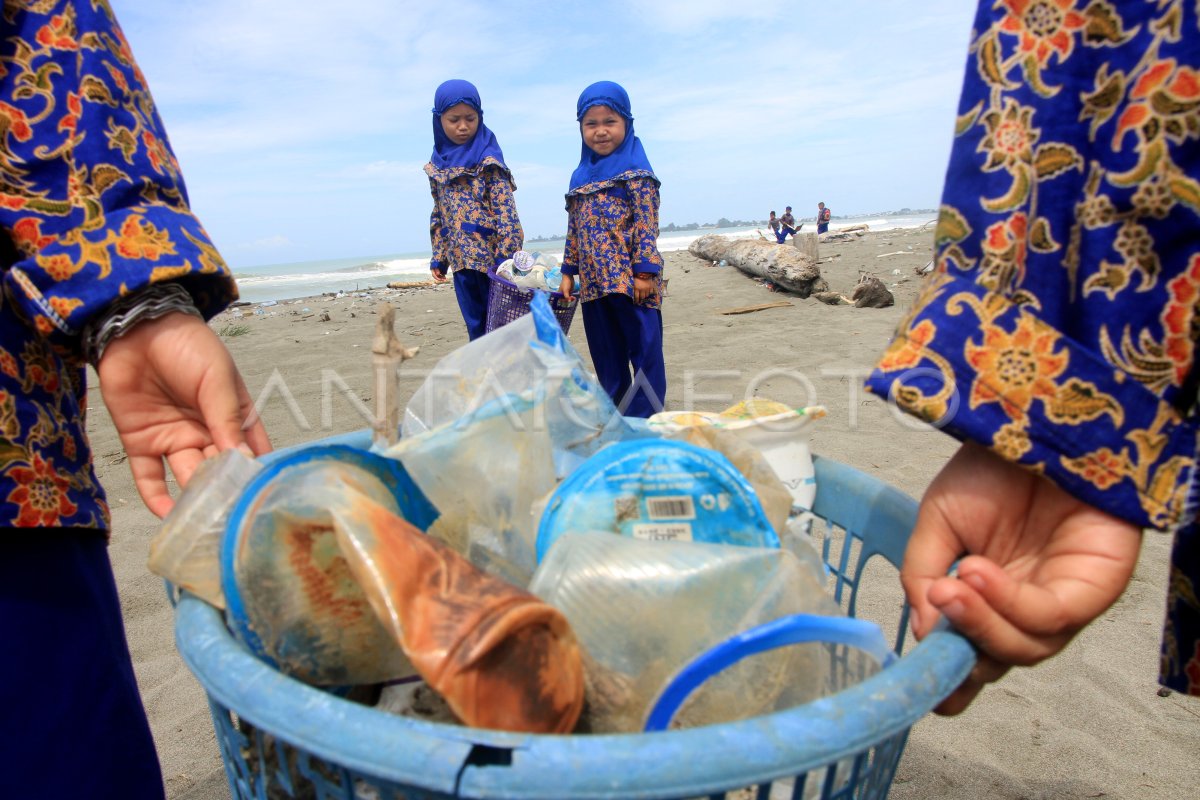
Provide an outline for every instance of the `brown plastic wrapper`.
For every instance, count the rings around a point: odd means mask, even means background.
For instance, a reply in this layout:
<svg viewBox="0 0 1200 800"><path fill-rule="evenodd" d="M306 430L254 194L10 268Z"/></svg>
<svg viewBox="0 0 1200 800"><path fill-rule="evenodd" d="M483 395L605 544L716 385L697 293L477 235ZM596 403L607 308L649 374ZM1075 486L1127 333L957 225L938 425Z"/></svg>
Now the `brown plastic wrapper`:
<svg viewBox="0 0 1200 800"><path fill-rule="evenodd" d="M568 733L574 728L584 704L584 682L581 649L563 614L528 592L481 571L449 547L429 537L397 515L369 501L335 512L335 527L339 545L381 622L389 629L425 681L444 698L461 721L474 727L538 733Z"/></svg>

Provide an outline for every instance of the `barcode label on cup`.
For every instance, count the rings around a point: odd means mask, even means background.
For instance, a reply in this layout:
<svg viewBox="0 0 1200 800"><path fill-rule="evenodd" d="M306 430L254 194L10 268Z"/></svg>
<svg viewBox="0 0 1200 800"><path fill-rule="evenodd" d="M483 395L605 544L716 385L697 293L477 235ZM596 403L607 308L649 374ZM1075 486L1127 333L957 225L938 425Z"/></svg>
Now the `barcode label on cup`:
<svg viewBox="0 0 1200 800"><path fill-rule="evenodd" d="M686 523L665 523L661 524L636 524L632 526L633 538L649 541L684 541L689 542L693 541L691 525Z"/></svg>
<svg viewBox="0 0 1200 800"><path fill-rule="evenodd" d="M663 496L646 498L647 510L647 516L652 519L695 519L695 511L692 497L684 495L682 496Z"/></svg>

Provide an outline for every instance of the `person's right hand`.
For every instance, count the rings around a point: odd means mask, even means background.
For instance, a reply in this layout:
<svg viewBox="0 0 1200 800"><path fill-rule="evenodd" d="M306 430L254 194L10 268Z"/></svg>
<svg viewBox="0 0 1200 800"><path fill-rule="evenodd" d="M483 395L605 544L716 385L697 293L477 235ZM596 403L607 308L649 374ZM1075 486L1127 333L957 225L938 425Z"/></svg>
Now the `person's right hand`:
<svg viewBox="0 0 1200 800"><path fill-rule="evenodd" d="M572 301L572 293L574 289L574 281L573 276L563 274L560 283L559 291L568 303Z"/></svg>
<svg viewBox="0 0 1200 800"><path fill-rule="evenodd" d="M446 276L445 270L441 269L432 269L431 272L432 278L434 283L444 283L448 282L448 278Z"/></svg>
<svg viewBox="0 0 1200 800"><path fill-rule="evenodd" d="M1077 632L1100 615L1119 597L1132 575L1141 543L1139 528L1078 500L1044 478L1007 461L979 445L965 443L933 481L920 504L917 522L906 551L900 576L912 609L912 626L919 639L928 634L942 614L981 651L978 662L964 683L935 710L943 714L957 714L966 708L986 683L997 680L1013 665L1033 665L1059 652ZM947 570L961 557L956 577L947 577Z"/></svg>

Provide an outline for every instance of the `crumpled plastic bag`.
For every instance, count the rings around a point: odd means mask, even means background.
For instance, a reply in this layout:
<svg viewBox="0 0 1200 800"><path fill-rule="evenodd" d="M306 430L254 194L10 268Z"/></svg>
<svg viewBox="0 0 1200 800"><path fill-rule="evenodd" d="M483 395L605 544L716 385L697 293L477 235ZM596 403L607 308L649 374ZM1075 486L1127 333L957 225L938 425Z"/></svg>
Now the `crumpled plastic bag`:
<svg viewBox="0 0 1200 800"><path fill-rule="evenodd" d="M605 445L629 439L654 437L650 431L632 426L617 411L610 398L584 370L580 358L563 335L544 295L537 295L531 305L531 313L456 350L441 360L407 405L400 442L384 454L400 461L418 486L443 515L429 533L452 546L476 565L519 585L525 585L535 568L536 518L533 507L563 478Z"/></svg>
<svg viewBox="0 0 1200 800"><path fill-rule="evenodd" d="M568 341L553 314L547 296L537 292L531 302L531 313L455 350L440 360L409 401L400 429L404 440L460 419L488 403L528 393L532 402L544 406L537 423L549 433L557 476L561 478L570 473L578 464L607 444L650 434L627 423L595 379L585 371L581 358ZM444 508L431 496L436 506Z"/></svg>
<svg viewBox="0 0 1200 800"><path fill-rule="evenodd" d="M178 499L159 532L150 543L148 566L150 571L222 610L227 606L221 586L220 561L221 541L230 512L240 493L253 476L262 469L261 463L234 448L204 462L196 470L187 488Z"/></svg>
<svg viewBox="0 0 1200 800"><path fill-rule="evenodd" d="M412 438L403 439L385 454L400 461L422 490L443 513L427 533L451 546L477 566L520 586L526 585L536 566L536 521L531 510L534 502L552 490L556 484L551 438L545 425L538 422L542 405L534 403L532 391L519 395L507 395L466 414L463 418Z"/></svg>
<svg viewBox="0 0 1200 800"><path fill-rule="evenodd" d="M479 570L446 545L424 535L407 521L378 504L365 501L333 510L338 544L376 613L426 682L445 699L458 718L473 727L540 733L566 733L574 729L585 699L581 649L563 614L531 594Z"/></svg>

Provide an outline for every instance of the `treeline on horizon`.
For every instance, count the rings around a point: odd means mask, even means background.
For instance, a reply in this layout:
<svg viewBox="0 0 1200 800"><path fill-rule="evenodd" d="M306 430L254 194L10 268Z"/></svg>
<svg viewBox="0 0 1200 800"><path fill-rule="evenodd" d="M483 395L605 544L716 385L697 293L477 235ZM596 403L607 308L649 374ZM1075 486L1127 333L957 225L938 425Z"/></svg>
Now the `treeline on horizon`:
<svg viewBox="0 0 1200 800"><path fill-rule="evenodd" d="M755 220L732 220L722 217L714 223L691 223L680 225L672 222L665 225L660 225L660 233L683 232L704 229L713 229L763 226L767 224L767 219ZM913 209L905 207L894 211L885 211L847 215L832 215L832 220L884 216L908 215L928 213L932 214L937 213L937 209ZM565 233L556 235L544 235L528 238L527 241L534 242L552 241L565 239ZM796 218L802 222L811 222L815 217L801 217Z"/></svg>

